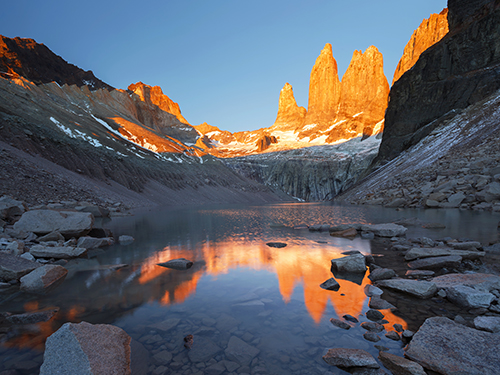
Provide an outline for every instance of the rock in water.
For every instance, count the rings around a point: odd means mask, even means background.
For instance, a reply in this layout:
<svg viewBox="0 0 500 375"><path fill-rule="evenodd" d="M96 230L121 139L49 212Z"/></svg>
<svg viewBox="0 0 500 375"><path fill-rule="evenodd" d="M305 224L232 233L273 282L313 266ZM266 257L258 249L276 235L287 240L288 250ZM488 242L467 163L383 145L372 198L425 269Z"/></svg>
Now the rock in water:
<svg viewBox="0 0 500 375"><path fill-rule="evenodd" d="M169 261L162 263L158 263L157 265L173 269L180 270L184 270L188 269L192 267L194 263L184 258L179 258L177 259L169 260Z"/></svg>
<svg viewBox="0 0 500 375"><path fill-rule="evenodd" d="M66 259L79 257L85 255L87 252L87 248L81 247L69 247L63 246L51 247L47 247L40 245L34 245L29 252L35 257L40 258L47 258Z"/></svg>
<svg viewBox="0 0 500 375"><path fill-rule="evenodd" d="M65 238L80 237L89 233L93 226L94 222L94 218L91 213L73 212L61 212L49 210L35 210L25 212L19 221L14 224L14 229L27 232L32 232L39 235L44 235L56 231L62 234Z"/></svg>
<svg viewBox="0 0 500 375"><path fill-rule="evenodd" d="M322 288L328 290L338 291L340 287L340 284L333 278L331 278L320 284L321 289Z"/></svg>
<svg viewBox="0 0 500 375"><path fill-rule="evenodd" d="M406 293L424 299L432 297L437 291L437 287L435 283L426 281L413 280L401 279L393 279L389 280L383 280L378 282L377 285L383 287Z"/></svg>
<svg viewBox="0 0 500 375"><path fill-rule="evenodd" d="M460 374L475 375L497 375L500 368L500 341L497 334L485 332L470 328L443 317L435 317L427 319L414 336L405 351L405 356L426 368L444 375L456 375Z"/></svg>
<svg viewBox="0 0 500 375"><path fill-rule="evenodd" d="M372 355L365 351L360 349L351 349L335 348L333 349L329 349L326 355L323 356L323 359L327 364L345 369L356 367L361 367L372 368L376 369L380 367L375 359Z"/></svg>
<svg viewBox="0 0 500 375"><path fill-rule="evenodd" d="M44 265L24 276L20 279L21 283L20 289L26 292L38 294L46 294L55 288L63 282L68 272L67 269L59 265Z"/></svg>
<svg viewBox="0 0 500 375"><path fill-rule="evenodd" d="M274 242L270 242L265 244L267 245L267 246L275 248L283 248L287 246L287 244L286 243Z"/></svg>
<svg viewBox="0 0 500 375"><path fill-rule="evenodd" d="M229 341L228 345L225 351L226 357L231 361L237 362L242 366L249 366L254 357L256 357L260 352L260 350L246 343L240 339L234 336L232 336Z"/></svg>
<svg viewBox="0 0 500 375"><path fill-rule="evenodd" d="M130 363L131 359L130 338L123 330L115 326L102 324L93 325L86 322L76 323L66 323L47 339L43 363L40 370L40 375L68 374L95 375L100 374L131 375Z"/></svg>
<svg viewBox="0 0 500 375"><path fill-rule="evenodd" d="M408 375L426 375L426 373L422 366L415 362L409 360L387 352L380 351L378 357L385 367L387 367L393 374Z"/></svg>
<svg viewBox="0 0 500 375"><path fill-rule="evenodd" d="M366 273L366 261L364 255L360 254L353 254L344 257L331 260L332 269L337 271L341 273Z"/></svg>
<svg viewBox="0 0 500 375"><path fill-rule="evenodd" d="M0 279L6 281L17 280L23 276L29 273L35 269L41 266L39 263L9 254L4 253L0 253Z"/></svg>

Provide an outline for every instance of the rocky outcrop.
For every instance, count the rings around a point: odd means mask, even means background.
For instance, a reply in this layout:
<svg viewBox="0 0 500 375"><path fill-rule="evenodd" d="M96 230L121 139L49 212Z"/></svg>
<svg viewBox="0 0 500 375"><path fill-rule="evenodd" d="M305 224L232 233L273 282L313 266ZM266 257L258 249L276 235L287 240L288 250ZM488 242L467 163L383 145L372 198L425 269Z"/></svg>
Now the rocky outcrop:
<svg viewBox="0 0 500 375"><path fill-rule="evenodd" d="M290 129L300 129L304 121L307 111L304 107L300 107L298 106L294 97L293 90L292 86L287 82L280 92L278 111L277 117L274 123L273 128L279 128L283 126Z"/></svg>
<svg viewBox="0 0 500 375"><path fill-rule="evenodd" d="M402 151L415 144L454 114L453 111L460 110L486 98L500 88L500 4L496 1L481 1L469 2L458 0L448 2L450 31L440 42L423 52L413 68L396 81L392 88L385 120L385 129L377 162L392 159Z"/></svg>
<svg viewBox="0 0 500 375"><path fill-rule="evenodd" d="M308 108L304 123L305 125L331 123L336 117L340 101L341 91L341 84L338 75L337 63L333 56L331 43L327 43L316 60L310 75Z"/></svg>
<svg viewBox="0 0 500 375"><path fill-rule="evenodd" d="M256 143L257 149L260 153L261 152L267 149L271 144L275 144L279 142L278 141L276 137L271 135L264 134L261 138L258 139Z"/></svg>
<svg viewBox="0 0 500 375"><path fill-rule="evenodd" d="M438 14L432 14L428 19L424 19L418 28L414 32L404 49L403 55L400 60L395 71L392 83L393 84L407 71L412 68L422 53L430 47L440 41L449 31L448 22L448 9L446 8Z"/></svg>
<svg viewBox="0 0 500 375"><path fill-rule="evenodd" d="M95 77L92 71L85 71L72 64L69 64L59 56L55 54L43 44L39 44L35 40L16 37L12 39L0 35L0 72L5 73L9 76L22 76L37 84L46 83L54 81L60 85L64 84L82 86L88 86L90 90L103 89L111 90L113 88Z"/></svg>

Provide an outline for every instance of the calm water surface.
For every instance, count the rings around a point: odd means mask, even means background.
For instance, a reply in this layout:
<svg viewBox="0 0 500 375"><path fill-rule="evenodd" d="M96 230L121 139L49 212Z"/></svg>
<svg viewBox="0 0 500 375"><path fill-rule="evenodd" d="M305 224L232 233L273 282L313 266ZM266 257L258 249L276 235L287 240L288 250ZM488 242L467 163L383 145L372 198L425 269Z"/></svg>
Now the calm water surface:
<svg viewBox="0 0 500 375"><path fill-rule="evenodd" d="M0 369L18 369L20 374L36 374L43 359L43 344L48 336L67 321L114 324L122 328L145 348L141 359L149 362L149 370L167 374L204 374L211 365L228 373L305 374L345 373L325 364L321 358L329 348L340 347L365 349L377 357L379 344L395 354L402 354L402 344L388 339L381 333L379 342L373 343L363 339L364 330L358 324L347 331L333 326L328 320L349 314L365 322L364 314L368 309L368 300L363 291L368 279L353 281L338 279L341 287L338 292L322 290L318 285L331 277L330 260L341 256L344 251L358 250L365 254L371 254L371 242L357 238L352 240L331 237L326 233L315 233L295 227L302 225L353 223L379 223L392 221L402 217L415 217L428 222L439 222L447 225L446 230L428 230L418 227L409 228L408 237L428 236L435 239L446 236L477 239L485 243L496 239L499 214L463 212L456 210L396 210L377 207L339 206L324 204L281 204L264 206L235 206L192 209L166 209L140 213L132 217L116 218L103 224L117 236L124 234L132 235L136 241L129 245L115 245L94 254L91 258L75 260L68 263L69 274L62 286L42 298L21 294L1 295L1 310L19 313L55 307L60 309L56 316L47 322L11 329L1 338L0 355ZM226 349L233 336L247 344L248 359L236 361ZM393 330L392 324L412 325L411 315L384 310L387 331ZM181 257L194 261L194 267L185 271L170 270L156 264ZM194 345L189 351L183 347L183 337L194 334ZM279 249L268 247L266 242L285 242L287 247ZM108 265L127 264L125 268L110 270ZM163 369L161 360L152 356L159 353L166 365Z"/></svg>

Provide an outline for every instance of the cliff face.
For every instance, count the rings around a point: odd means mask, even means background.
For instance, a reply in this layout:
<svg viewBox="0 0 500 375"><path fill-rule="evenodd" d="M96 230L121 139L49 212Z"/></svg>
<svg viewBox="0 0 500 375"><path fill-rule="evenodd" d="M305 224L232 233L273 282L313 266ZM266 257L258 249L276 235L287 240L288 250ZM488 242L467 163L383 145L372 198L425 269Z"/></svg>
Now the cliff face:
<svg viewBox="0 0 500 375"><path fill-rule="evenodd" d="M327 122L331 122L336 116L340 102L341 86L338 75L337 63L333 56L332 48L331 44L327 43L317 59L311 72L310 78L308 107L306 116L304 121L305 125L314 124L323 124Z"/></svg>
<svg viewBox="0 0 500 375"><path fill-rule="evenodd" d="M440 42L423 52L413 68L401 77L394 85L391 91L385 119L385 129L377 162L394 158L402 151L415 144L439 125L459 111L485 98L500 88L500 0L480 1L450 0L448 4L450 31Z"/></svg>
<svg viewBox="0 0 500 375"><path fill-rule="evenodd" d="M73 65L68 63L59 56L55 54L43 44L38 44L35 40L16 37L12 39L0 35L0 72L5 72L12 76L21 76L37 84L48 83L54 81L60 85L64 84L82 86L86 85L92 90L104 88L109 90L114 88L95 77L92 71L85 71Z"/></svg>
<svg viewBox="0 0 500 375"><path fill-rule="evenodd" d="M280 92L278 111L277 117L274 124L274 128L286 126L284 127L300 128L302 125L307 112L304 107L299 107L297 104L293 94L293 90L292 86L287 82Z"/></svg>
<svg viewBox="0 0 500 375"><path fill-rule="evenodd" d="M446 7L440 14L432 14L429 18L424 20L421 24L414 32L404 49L403 55L400 60L394 74L392 84L398 80L405 72L412 68L422 53L430 47L440 41L449 31L448 22L448 10Z"/></svg>

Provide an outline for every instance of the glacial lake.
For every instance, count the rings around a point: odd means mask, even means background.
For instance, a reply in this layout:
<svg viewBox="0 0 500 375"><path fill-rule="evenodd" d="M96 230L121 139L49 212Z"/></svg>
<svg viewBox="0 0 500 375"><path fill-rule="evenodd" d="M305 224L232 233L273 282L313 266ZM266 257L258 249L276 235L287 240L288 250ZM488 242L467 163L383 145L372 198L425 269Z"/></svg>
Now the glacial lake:
<svg viewBox="0 0 500 375"><path fill-rule="evenodd" d="M311 232L303 226L315 224L380 223L415 217L423 221L446 224L446 229L427 229L417 226L408 228L407 237L453 238L470 238L486 244L497 239L497 226L500 216L496 213L449 210L399 210L365 206L347 206L313 203L299 203L258 206L224 206L154 210L137 213L132 217L115 218L97 224L110 229L116 237L123 234L134 236L135 241L127 245L115 245L93 253L89 259L72 260L67 265L69 273L63 284L46 296L40 297L18 293L0 294L1 312L21 313L59 307L58 313L48 322L10 328L0 339L0 370L17 369L19 374L36 374L43 360L43 352L45 339L66 322L104 323L119 326L142 345L141 360L148 361L149 373L162 374L246 373L261 374L345 374L340 370L325 364L322 357L329 348L339 347L364 349L377 357L380 346L397 355L403 355L402 342L390 340L384 336L397 322L405 328L416 329L415 309L384 310L386 332L379 333L381 340L375 343L364 339L360 323L368 320L364 315L369 308L364 288L370 281L367 274L358 280L337 279L341 287L337 292L321 289L319 285L331 277L330 260L342 256L343 252L355 250L371 255L373 242L358 237L353 240L331 237L328 232ZM156 265L174 258L187 258L195 263L189 270L180 271ZM238 362L226 349L230 340L244 343L248 357ZM361 321L346 331L331 324L330 318L341 318L348 313ZM192 349L185 349L183 338L191 333L194 337ZM282 242L288 245L283 248L268 247L267 242ZM109 265L127 264L125 268L111 269Z"/></svg>

